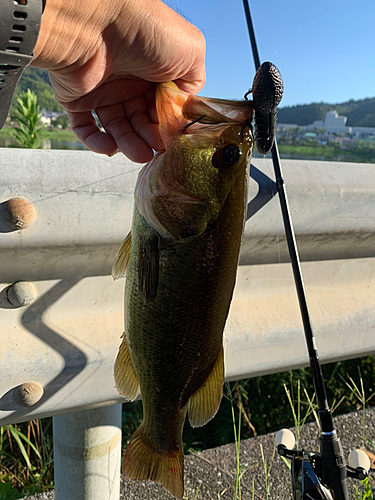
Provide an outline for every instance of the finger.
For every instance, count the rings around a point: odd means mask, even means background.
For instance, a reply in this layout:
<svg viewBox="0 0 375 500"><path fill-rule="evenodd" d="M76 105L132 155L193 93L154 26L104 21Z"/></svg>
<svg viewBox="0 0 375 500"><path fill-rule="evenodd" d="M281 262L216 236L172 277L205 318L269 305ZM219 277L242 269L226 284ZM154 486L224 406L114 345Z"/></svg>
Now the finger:
<svg viewBox="0 0 375 500"><path fill-rule="evenodd" d="M153 156L152 148L135 132L125 115L122 103L110 106L105 106L96 109L96 112L102 125L108 134L113 138L121 152L127 156L131 160L135 162L144 163L150 161Z"/></svg>
<svg viewBox="0 0 375 500"><path fill-rule="evenodd" d="M165 149L159 132L159 126L151 120L149 112L150 104L147 103L144 96L139 97L125 102L124 101L123 106L126 117L133 129L152 149L157 150Z"/></svg>
<svg viewBox="0 0 375 500"><path fill-rule="evenodd" d="M113 138L108 134L100 131L91 112L71 112L67 112L73 131L77 137L86 147L94 152L108 155L109 156L116 154L118 148Z"/></svg>
<svg viewBox="0 0 375 500"><path fill-rule="evenodd" d="M190 75L185 75L184 78L180 78L173 81L182 91L188 92L195 95L196 94L202 89L205 83L205 76L202 77L202 79L194 81L190 81L188 77Z"/></svg>
<svg viewBox="0 0 375 500"><path fill-rule="evenodd" d="M70 111L77 111L81 112L99 108L109 105L113 105L135 97L147 92L148 92L152 95L155 84L144 80L138 79L113 78L108 80L97 88L85 95L77 99L64 102L60 99L59 102L64 108Z"/></svg>

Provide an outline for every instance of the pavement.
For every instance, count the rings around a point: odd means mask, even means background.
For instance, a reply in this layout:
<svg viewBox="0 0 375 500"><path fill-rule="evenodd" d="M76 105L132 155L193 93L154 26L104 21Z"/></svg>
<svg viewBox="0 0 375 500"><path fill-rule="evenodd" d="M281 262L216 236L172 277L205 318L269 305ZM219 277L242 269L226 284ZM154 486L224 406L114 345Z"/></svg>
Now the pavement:
<svg viewBox="0 0 375 500"><path fill-rule="evenodd" d="M290 471L276 451L272 460L275 433L269 434L241 441L239 457L241 465L248 469L243 475L241 482L241 499L265 500L270 499L275 500L292 498ZM185 489L184 500L235 500L236 468L236 451L235 444L229 444L224 446L185 456ZM334 425L340 437L346 456L350 450L361 447L362 433L362 412L358 411L334 418ZM122 477L120 499L155 500L173 500L172 496L159 485L151 482L139 482L129 481ZM301 432L299 448L312 451L317 451L317 425L313 423L304 425ZM375 443L375 407L365 410L365 436ZM54 493L50 492L28 497L22 500L54 500ZM261 447L267 464L267 469L271 467L267 481L265 480L264 465L261 453ZM359 487L359 481L348 479L352 499L355 486ZM371 470L370 475L370 486L375 492L375 470ZM369 444L364 448L375 454L375 450ZM270 489L267 495L266 486Z"/></svg>

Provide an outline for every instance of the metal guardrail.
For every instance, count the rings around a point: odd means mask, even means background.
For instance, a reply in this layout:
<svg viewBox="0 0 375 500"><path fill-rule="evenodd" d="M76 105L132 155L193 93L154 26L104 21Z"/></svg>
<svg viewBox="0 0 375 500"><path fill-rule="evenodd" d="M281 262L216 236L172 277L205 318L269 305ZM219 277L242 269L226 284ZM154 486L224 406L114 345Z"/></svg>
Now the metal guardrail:
<svg viewBox="0 0 375 500"><path fill-rule="evenodd" d="M63 415L54 419L56 445L55 460L59 462L60 477L66 476L66 460L72 460L70 471L78 471L76 456L87 456L86 444L74 446L79 432L67 434L66 427L80 429L81 438L93 420L102 418L118 426L119 412L102 406L123 401L113 386L113 365L123 329L123 298L124 280L113 281L109 273L117 249L130 228L133 205L133 191L139 167L120 155L110 158L83 151L1 149L2 179L0 190L0 337L1 354L0 377L0 424L14 423L40 417ZM283 160L283 167L313 324L321 360L326 362L375 353L375 165L289 160ZM225 332L226 378L230 381L309 365L278 200L274 199L276 191L271 160L253 159L250 173L248 215L242 248L236 288ZM35 220L27 229L11 230L3 220L6 201L13 198L24 198L35 208ZM32 284L26 295L27 306L19 307L12 285L20 280ZM98 453L107 446L119 456L118 432L91 446ZM64 498L69 498L64 482ZM116 498L116 487L109 498ZM95 485L94 490L101 495L99 486Z"/></svg>
<svg viewBox="0 0 375 500"><path fill-rule="evenodd" d="M0 371L0 422L4 424L122 400L114 389L112 367L123 328L123 280L114 282L109 273L118 247L130 228L133 203L133 189L140 166L119 155L110 159L90 152L3 149L2 154L2 182L0 188L0 203L19 196L31 202L36 212L35 221L26 229L11 232L2 222L0 228L0 304L2 360ZM375 350L375 165L285 160L283 164L292 213L310 306L321 358L324 362L366 354ZM307 359L278 202L273 197L275 193L270 159L252 161L249 189L248 217L241 253L237 285L226 330L226 375L228 379L258 375L306 365ZM32 282L36 289L36 299L27 307L14 307L7 301L7 287L20 280ZM13 391L19 385L31 381L38 382L45 389L42 399L33 407L21 407L13 401Z"/></svg>

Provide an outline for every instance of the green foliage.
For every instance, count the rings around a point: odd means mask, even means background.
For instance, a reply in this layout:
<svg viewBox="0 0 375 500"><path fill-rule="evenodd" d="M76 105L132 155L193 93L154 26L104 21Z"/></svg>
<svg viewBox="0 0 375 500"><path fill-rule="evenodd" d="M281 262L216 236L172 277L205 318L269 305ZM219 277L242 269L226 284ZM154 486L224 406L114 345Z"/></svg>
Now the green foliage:
<svg viewBox="0 0 375 500"><path fill-rule="evenodd" d="M17 140L21 147L36 149L40 147L42 143L48 136L48 134L45 129L45 125L41 124L40 123L41 114L39 112L39 107L37 103L37 96L29 89L25 92L21 93L17 100L17 107L14 113L14 118L18 125L18 127L13 127L12 129L13 135Z"/></svg>
<svg viewBox="0 0 375 500"><path fill-rule="evenodd" d="M196 492L191 492L195 495L194 496L192 500L197 500L198 498L199 492L201 487L203 483L201 482L198 487L195 491ZM184 500L190 500L189 497L190 488L187 488L186 496L184 496Z"/></svg>
<svg viewBox="0 0 375 500"><path fill-rule="evenodd" d="M0 500L16 500L22 498L24 495L13 487L11 482L11 478L9 476L5 475L5 476L0 477Z"/></svg>
<svg viewBox="0 0 375 500"><path fill-rule="evenodd" d="M49 78L47 70L36 68L27 67L23 72L16 88L15 95L12 102L12 107L17 106L17 100L21 93L25 92L28 88L37 95L39 104L41 108L53 111L62 111L62 107L56 100L54 96L54 91L49 81Z"/></svg>
<svg viewBox="0 0 375 500"><path fill-rule="evenodd" d="M24 442L30 446L36 454L41 461L41 456L39 452L33 443L19 430L14 425L8 425L3 428L13 437L16 442L29 470L33 470L31 464L28 454L25 449Z"/></svg>
<svg viewBox="0 0 375 500"><path fill-rule="evenodd" d="M62 114L52 122L52 125L55 127L59 127L63 129L65 129L69 127L70 125L69 119L67 115L68 114Z"/></svg>
<svg viewBox="0 0 375 500"><path fill-rule="evenodd" d="M355 486L355 491L354 496L355 500L364 500L368 499L369 500L373 500L374 498L371 488L369 484L369 478L367 477L361 481L361 486L359 487Z"/></svg>
<svg viewBox="0 0 375 500"><path fill-rule="evenodd" d="M349 388L350 392L349 398L355 397L360 403L363 411L362 416L362 449L365 445L365 411L366 405L372 398L375 394L374 391L368 398L366 395L362 376L360 368L358 367L359 380L359 384L356 383L351 376L348 376L350 382L344 381L347 387Z"/></svg>
<svg viewBox="0 0 375 500"><path fill-rule="evenodd" d="M347 116L347 126L375 127L375 98L368 98L357 101L351 100L343 103L335 104L330 104L322 102L284 107L279 108L278 113L278 121L281 123L293 123L299 125L307 125L312 123L316 120L324 120L326 113L334 109L341 115Z"/></svg>
<svg viewBox="0 0 375 500"><path fill-rule="evenodd" d="M52 435L51 430L52 419L44 419L43 424L41 420L36 420L17 425L8 425L0 427L0 500L5 499L9 500L20 498L26 495L47 491L53 487Z"/></svg>
<svg viewBox="0 0 375 500"><path fill-rule="evenodd" d="M271 470L273 463L275 455L276 447L276 443L274 446L272 456L269 464L268 466L267 461L264 455L262 443L259 444L261 453L263 467L264 475L265 486L266 496L266 500L270 499L269 498L270 488L270 482L269 482Z"/></svg>
<svg viewBox="0 0 375 500"><path fill-rule="evenodd" d="M308 417L313 414L319 426L319 423L316 412L316 405L313 404L314 397L310 398L305 388L304 390L307 402L302 401L301 396L301 387L300 380L297 380L297 396L296 401L293 401L291 393L287 387L285 383L283 383L284 389L287 396L292 413L297 436L296 440L296 444L297 450L299 445L299 440L301 431ZM304 412L303 406L307 409Z"/></svg>
<svg viewBox="0 0 375 500"><path fill-rule="evenodd" d="M311 395L315 392L309 368L291 371L230 383L230 387L233 394L240 389L242 396L242 415L246 414L251 423L251 427L245 418L242 419L241 433L242 439L277 431L282 428L294 427L295 423L283 383L288 387L293 402L297 400L298 386L298 379L302 389ZM345 383L340 376L345 380L349 380L348 375L355 377L359 365L368 399L375 391L375 359L371 356L363 358L343 361L321 366L326 385L328 400L331 408L335 410L335 415L343 414L362 409L362 405L353 393L352 397ZM186 454L192 447L196 451L215 447L235 441L233 437L231 405L229 399L223 398L217 416L202 428L192 428L187 421L184 428L184 449ZM307 423L315 420L313 412L305 419ZM304 406L309 404L305 393L303 392ZM370 405L372 400L367 403L366 407Z"/></svg>
<svg viewBox="0 0 375 500"><path fill-rule="evenodd" d="M226 384L227 391L217 415L203 428L192 429L187 421L184 431L184 449L186 454L192 447L196 450L211 448L232 442L236 442L237 477L239 481L247 469L239 461L239 453L240 439L270 432L294 426L297 420L299 427L305 422L313 420L315 405L311 396L314 390L309 368ZM52 419L44 419L11 426L0 427L0 499L14 500L28 494L47 491L53 488L52 434ZM363 409L373 401L375 373L375 358L370 356L365 358L334 363L322 366L329 403L336 408L336 415ZM142 402L124 403L122 417L123 447L127 446L131 436L142 421ZM266 495L270 468L273 458L269 464L263 461L265 477ZM375 443L366 438L364 442L375 449ZM366 494L366 484L362 484L362 495ZM238 481L236 495L239 500L240 490ZM370 499L370 496L361 496L356 498ZM236 405L238 410L238 418L235 409Z"/></svg>
<svg viewBox="0 0 375 500"><path fill-rule="evenodd" d="M279 152L285 157L290 156L295 159L323 159L327 161L341 161L365 163L375 163L375 144L368 141L358 141L353 145L347 146L344 150L340 146L334 145L320 146L319 144L306 141L297 141L291 145L281 138L279 141Z"/></svg>
<svg viewBox="0 0 375 500"><path fill-rule="evenodd" d="M123 405L122 414L122 443L125 448L129 443L132 435L142 422L143 416L143 409L141 401L137 401L127 403Z"/></svg>
<svg viewBox="0 0 375 500"><path fill-rule="evenodd" d="M236 453L236 474L235 493L234 500L241 500L242 496L241 489L241 480L243 476L252 466L248 466L240 464L240 457L241 435L241 419L242 401L239 401L238 406L239 413L238 418L238 424L236 420L234 408L234 403L236 399L236 393L232 391L230 384L226 382L227 395L223 394L230 403L231 407L232 419L233 431Z"/></svg>

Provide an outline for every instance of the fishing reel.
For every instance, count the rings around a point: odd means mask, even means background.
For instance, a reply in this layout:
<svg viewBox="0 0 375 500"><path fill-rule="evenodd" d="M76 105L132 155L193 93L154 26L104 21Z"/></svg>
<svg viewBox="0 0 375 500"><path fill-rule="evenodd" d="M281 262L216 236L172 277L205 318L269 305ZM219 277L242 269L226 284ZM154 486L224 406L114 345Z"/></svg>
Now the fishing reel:
<svg viewBox="0 0 375 500"><path fill-rule="evenodd" d="M293 500L335 500L336 498L334 494L324 481L324 459L320 453L301 451L294 449L295 443L295 438L292 432L287 429L282 429L276 435L275 439L279 455L291 460L292 490L293 488ZM368 456L361 450L353 450L349 453L348 460L348 466L345 467L345 476L362 480L368 477L368 473L370 468L370 461Z"/></svg>

